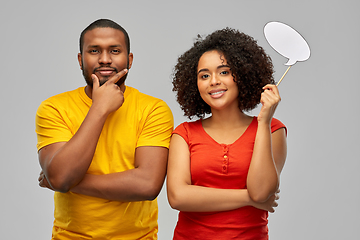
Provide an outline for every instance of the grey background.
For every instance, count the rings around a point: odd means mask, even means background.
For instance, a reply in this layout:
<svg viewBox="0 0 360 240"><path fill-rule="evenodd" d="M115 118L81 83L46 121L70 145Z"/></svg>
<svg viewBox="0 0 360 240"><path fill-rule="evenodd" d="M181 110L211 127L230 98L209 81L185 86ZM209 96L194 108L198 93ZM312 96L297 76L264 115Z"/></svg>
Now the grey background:
<svg viewBox="0 0 360 240"><path fill-rule="evenodd" d="M134 63L126 83L145 93L161 98L166 101L173 111L176 126L185 120L172 92L171 75L177 57L191 46L196 34L206 34L227 26L239 29L255 38L272 57L276 71L275 79L279 80L286 69L286 59L275 52L267 43L263 34L263 26L270 21L281 21L293 27L305 37L311 48L311 58L307 61L298 63L292 67L280 86L282 101L275 115L288 126L288 157L282 175L280 204L275 213L269 216L270 239L354 239L358 237L360 192L359 157L359 70L360 60L359 1L314 0L290 1L273 0L241 1L187 1L154 1L3 1L0 8L1 40L1 68L0 105L1 111L0 226L1 239L50 239L53 217L53 192L39 187L37 180L40 169L37 158L34 124L35 113L40 102L53 95L85 85L77 60L79 34L88 24L99 18L110 18L122 25L130 34ZM159 240L171 239L178 212L169 208L164 187L159 197ZM250 113L256 115L257 109Z"/></svg>

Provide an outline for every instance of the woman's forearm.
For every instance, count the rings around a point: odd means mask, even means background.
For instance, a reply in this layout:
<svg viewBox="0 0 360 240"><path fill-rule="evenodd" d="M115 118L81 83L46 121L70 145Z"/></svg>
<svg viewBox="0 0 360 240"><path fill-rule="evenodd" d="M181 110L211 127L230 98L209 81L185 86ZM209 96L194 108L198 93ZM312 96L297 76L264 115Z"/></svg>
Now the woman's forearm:
<svg viewBox="0 0 360 240"><path fill-rule="evenodd" d="M254 201L259 202L263 202L267 200L271 195L275 193L279 186L279 176L273 156L272 145L271 127L267 124L261 124L259 123L254 146L253 154L250 165L247 180L247 185L250 196Z"/></svg>
<svg viewBox="0 0 360 240"><path fill-rule="evenodd" d="M246 189L222 189L203 187L202 186L188 185L180 186L182 187L177 186L175 191L168 187L168 197L171 207L180 211L202 212L223 211L233 210L242 207L250 205L251 201L248 193Z"/></svg>

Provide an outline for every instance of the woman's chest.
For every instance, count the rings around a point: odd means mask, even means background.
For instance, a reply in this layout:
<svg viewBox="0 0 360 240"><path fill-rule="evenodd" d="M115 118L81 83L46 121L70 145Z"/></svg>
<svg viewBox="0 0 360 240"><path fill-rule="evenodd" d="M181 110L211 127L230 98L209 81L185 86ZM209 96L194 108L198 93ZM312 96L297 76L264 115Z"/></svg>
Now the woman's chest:
<svg viewBox="0 0 360 240"><path fill-rule="evenodd" d="M233 188L246 188L246 179L252 156L254 144L254 140L248 139L245 142L241 140L229 145L225 144L219 144L215 142L207 141L202 141L192 142L190 145L190 161L192 184L211 187L232 189Z"/></svg>

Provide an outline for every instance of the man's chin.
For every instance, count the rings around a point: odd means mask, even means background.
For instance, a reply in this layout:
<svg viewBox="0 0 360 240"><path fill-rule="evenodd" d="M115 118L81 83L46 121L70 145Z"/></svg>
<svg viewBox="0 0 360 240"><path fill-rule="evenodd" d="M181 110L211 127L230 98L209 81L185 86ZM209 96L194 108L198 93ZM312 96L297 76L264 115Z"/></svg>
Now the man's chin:
<svg viewBox="0 0 360 240"><path fill-rule="evenodd" d="M119 79L116 84L120 87L125 81L127 77L127 73L126 75Z"/></svg>
<svg viewBox="0 0 360 240"><path fill-rule="evenodd" d="M116 83L116 85L120 86L119 87L125 82L126 76L125 74L125 76L119 79ZM100 86L101 86L106 83L109 79L110 78L104 78L100 80Z"/></svg>
<svg viewBox="0 0 360 240"><path fill-rule="evenodd" d="M100 87L101 86L109 80L111 76L109 77L102 77L100 78L98 77L100 83ZM119 87L124 83L127 77L127 73L126 75L119 79L116 83ZM93 82L90 76L88 78L84 76L85 80L87 84L88 85L92 87L93 87Z"/></svg>
<svg viewBox="0 0 360 240"><path fill-rule="evenodd" d="M100 86L101 86L106 83L109 79L110 78L101 78L103 79L99 79Z"/></svg>

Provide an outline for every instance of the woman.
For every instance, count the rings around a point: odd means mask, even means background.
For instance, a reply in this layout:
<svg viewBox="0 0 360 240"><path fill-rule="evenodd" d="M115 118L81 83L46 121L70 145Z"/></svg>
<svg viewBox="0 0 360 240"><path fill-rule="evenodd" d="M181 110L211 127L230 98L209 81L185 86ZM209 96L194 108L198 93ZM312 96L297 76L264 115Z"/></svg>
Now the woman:
<svg viewBox="0 0 360 240"><path fill-rule="evenodd" d="M273 212L277 204L280 173L284 165L286 156L286 128L279 120L272 118L280 99L278 89L273 83L273 67L270 58L252 37L235 30L226 28L216 31L203 39L199 37L192 48L180 56L174 70L173 89L177 94L177 99L185 115L191 118L197 116L200 120L182 123L174 130L170 145L167 184L168 199L171 207L180 211L177 225L174 234L174 239L268 239L267 217L269 212ZM244 113L254 108L260 103L263 104L257 118L249 116ZM205 114L212 114L206 118Z"/></svg>

